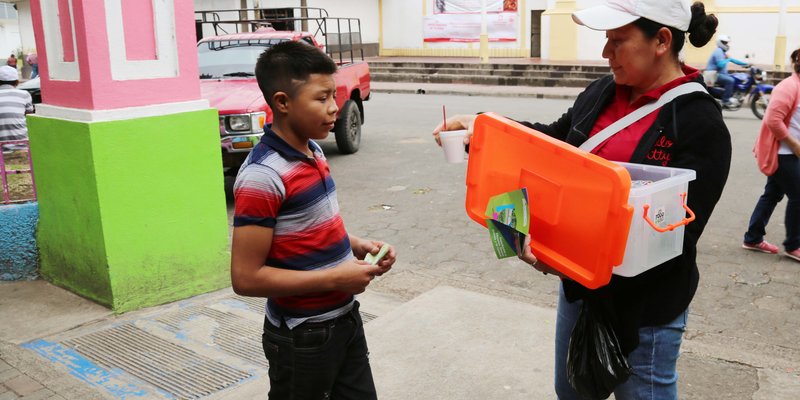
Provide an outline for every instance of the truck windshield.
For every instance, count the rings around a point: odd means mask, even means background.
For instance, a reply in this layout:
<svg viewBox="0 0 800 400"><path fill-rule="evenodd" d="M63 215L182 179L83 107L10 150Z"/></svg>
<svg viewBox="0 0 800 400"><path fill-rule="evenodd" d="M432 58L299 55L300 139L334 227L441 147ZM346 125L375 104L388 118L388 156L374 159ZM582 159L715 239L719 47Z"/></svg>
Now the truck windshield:
<svg viewBox="0 0 800 400"><path fill-rule="evenodd" d="M255 64L260 54L272 45L282 42L285 39L255 39L251 40L236 40L203 42L198 45L198 58L200 79L216 79L232 77L253 77Z"/></svg>

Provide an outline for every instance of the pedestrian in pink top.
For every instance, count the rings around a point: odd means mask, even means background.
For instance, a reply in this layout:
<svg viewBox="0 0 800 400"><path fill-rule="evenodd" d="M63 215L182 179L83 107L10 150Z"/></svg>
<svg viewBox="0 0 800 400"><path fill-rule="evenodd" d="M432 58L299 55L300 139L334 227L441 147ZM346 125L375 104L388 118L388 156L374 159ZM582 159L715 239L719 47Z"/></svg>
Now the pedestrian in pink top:
<svg viewBox="0 0 800 400"><path fill-rule="evenodd" d="M34 78L38 77L39 73L38 68L38 56L36 52L31 52L26 58L26 63L31 66L32 71L31 74L30 79L34 79Z"/></svg>
<svg viewBox="0 0 800 400"><path fill-rule="evenodd" d="M754 151L759 168L767 177L767 182L763 193L759 199L751 216L748 229L744 236L743 248L773 254L778 253L778 247L764 240L767 224L777 204L785 194L788 199L785 218L786 238L783 243L787 256L800 262L800 158L800 109L797 104L800 99L800 48L791 53L792 65L795 73L782 81L774 88L762 124L761 130L755 145Z"/></svg>

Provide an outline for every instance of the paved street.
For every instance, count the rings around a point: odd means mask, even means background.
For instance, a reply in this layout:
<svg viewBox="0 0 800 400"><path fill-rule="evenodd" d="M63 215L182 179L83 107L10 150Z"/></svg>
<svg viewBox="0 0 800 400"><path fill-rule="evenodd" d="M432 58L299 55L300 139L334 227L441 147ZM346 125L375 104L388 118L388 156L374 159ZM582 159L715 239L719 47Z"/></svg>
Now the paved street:
<svg viewBox="0 0 800 400"><path fill-rule="evenodd" d="M400 258L391 273L375 280L360 298L378 388L383 400L430 399L470 399L495 400L552 398L552 359L557 279L534 271L517 260L496 261L485 229L468 219L463 209L466 164L446 164L441 150L432 141L430 131L441 119L441 105L446 104L449 115L493 110L512 118L551 121L570 106L570 100L376 93L367 105L361 150L356 155L339 156L332 138L323 142L339 191L339 200L347 228L353 234L385 240L397 246ZM23 398L39 399L204 398L223 400L264 398L269 385L258 333L263 319L263 299L235 297L230 288L170 304L114 316L109 310L42 281L1 283L0 292L0 322L0 344L0 400ZM679 366L681 399L795 400L800 392L800 346L795 338L800 331L800 263L778 256L747 252L739 247L749 214L765 180L757 170L750 152L760 122L744 110L725 114L734 140L734 164L727 188L699 246L702 283L693 304ZM776 211L767 239L779 244L783 237L783 204Z"/></svg>

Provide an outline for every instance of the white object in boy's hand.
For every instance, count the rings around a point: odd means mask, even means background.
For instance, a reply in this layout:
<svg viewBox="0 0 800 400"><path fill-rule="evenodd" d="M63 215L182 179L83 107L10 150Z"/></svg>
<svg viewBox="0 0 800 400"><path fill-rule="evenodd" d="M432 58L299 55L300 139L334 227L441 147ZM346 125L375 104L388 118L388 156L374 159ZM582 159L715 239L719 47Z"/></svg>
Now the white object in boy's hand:
<svg viewBox="0 0 800 400"><path fill-rule="evenodd" d="M389 252L390 246L389 244L384 244L380 249L378 253L374 255L369 253L364 257L364 261L372 265L375 265L382 260L384 256Z"/></svg>

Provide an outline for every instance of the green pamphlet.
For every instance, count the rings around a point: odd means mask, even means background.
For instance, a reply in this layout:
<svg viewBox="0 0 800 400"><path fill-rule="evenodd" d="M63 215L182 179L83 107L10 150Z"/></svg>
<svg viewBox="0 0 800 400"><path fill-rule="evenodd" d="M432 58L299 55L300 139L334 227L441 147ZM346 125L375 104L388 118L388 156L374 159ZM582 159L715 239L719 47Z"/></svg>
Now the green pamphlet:
<svg viewBox="0 0 800 400"><path fill-rule="evenodd" d="M527 189L523 188L513 191L497 195L491 198L488 203L485 215L492 245L497 257L501 259L518 255L521 251L526 236L529 232L530 217L529 213Z"/></svg>

